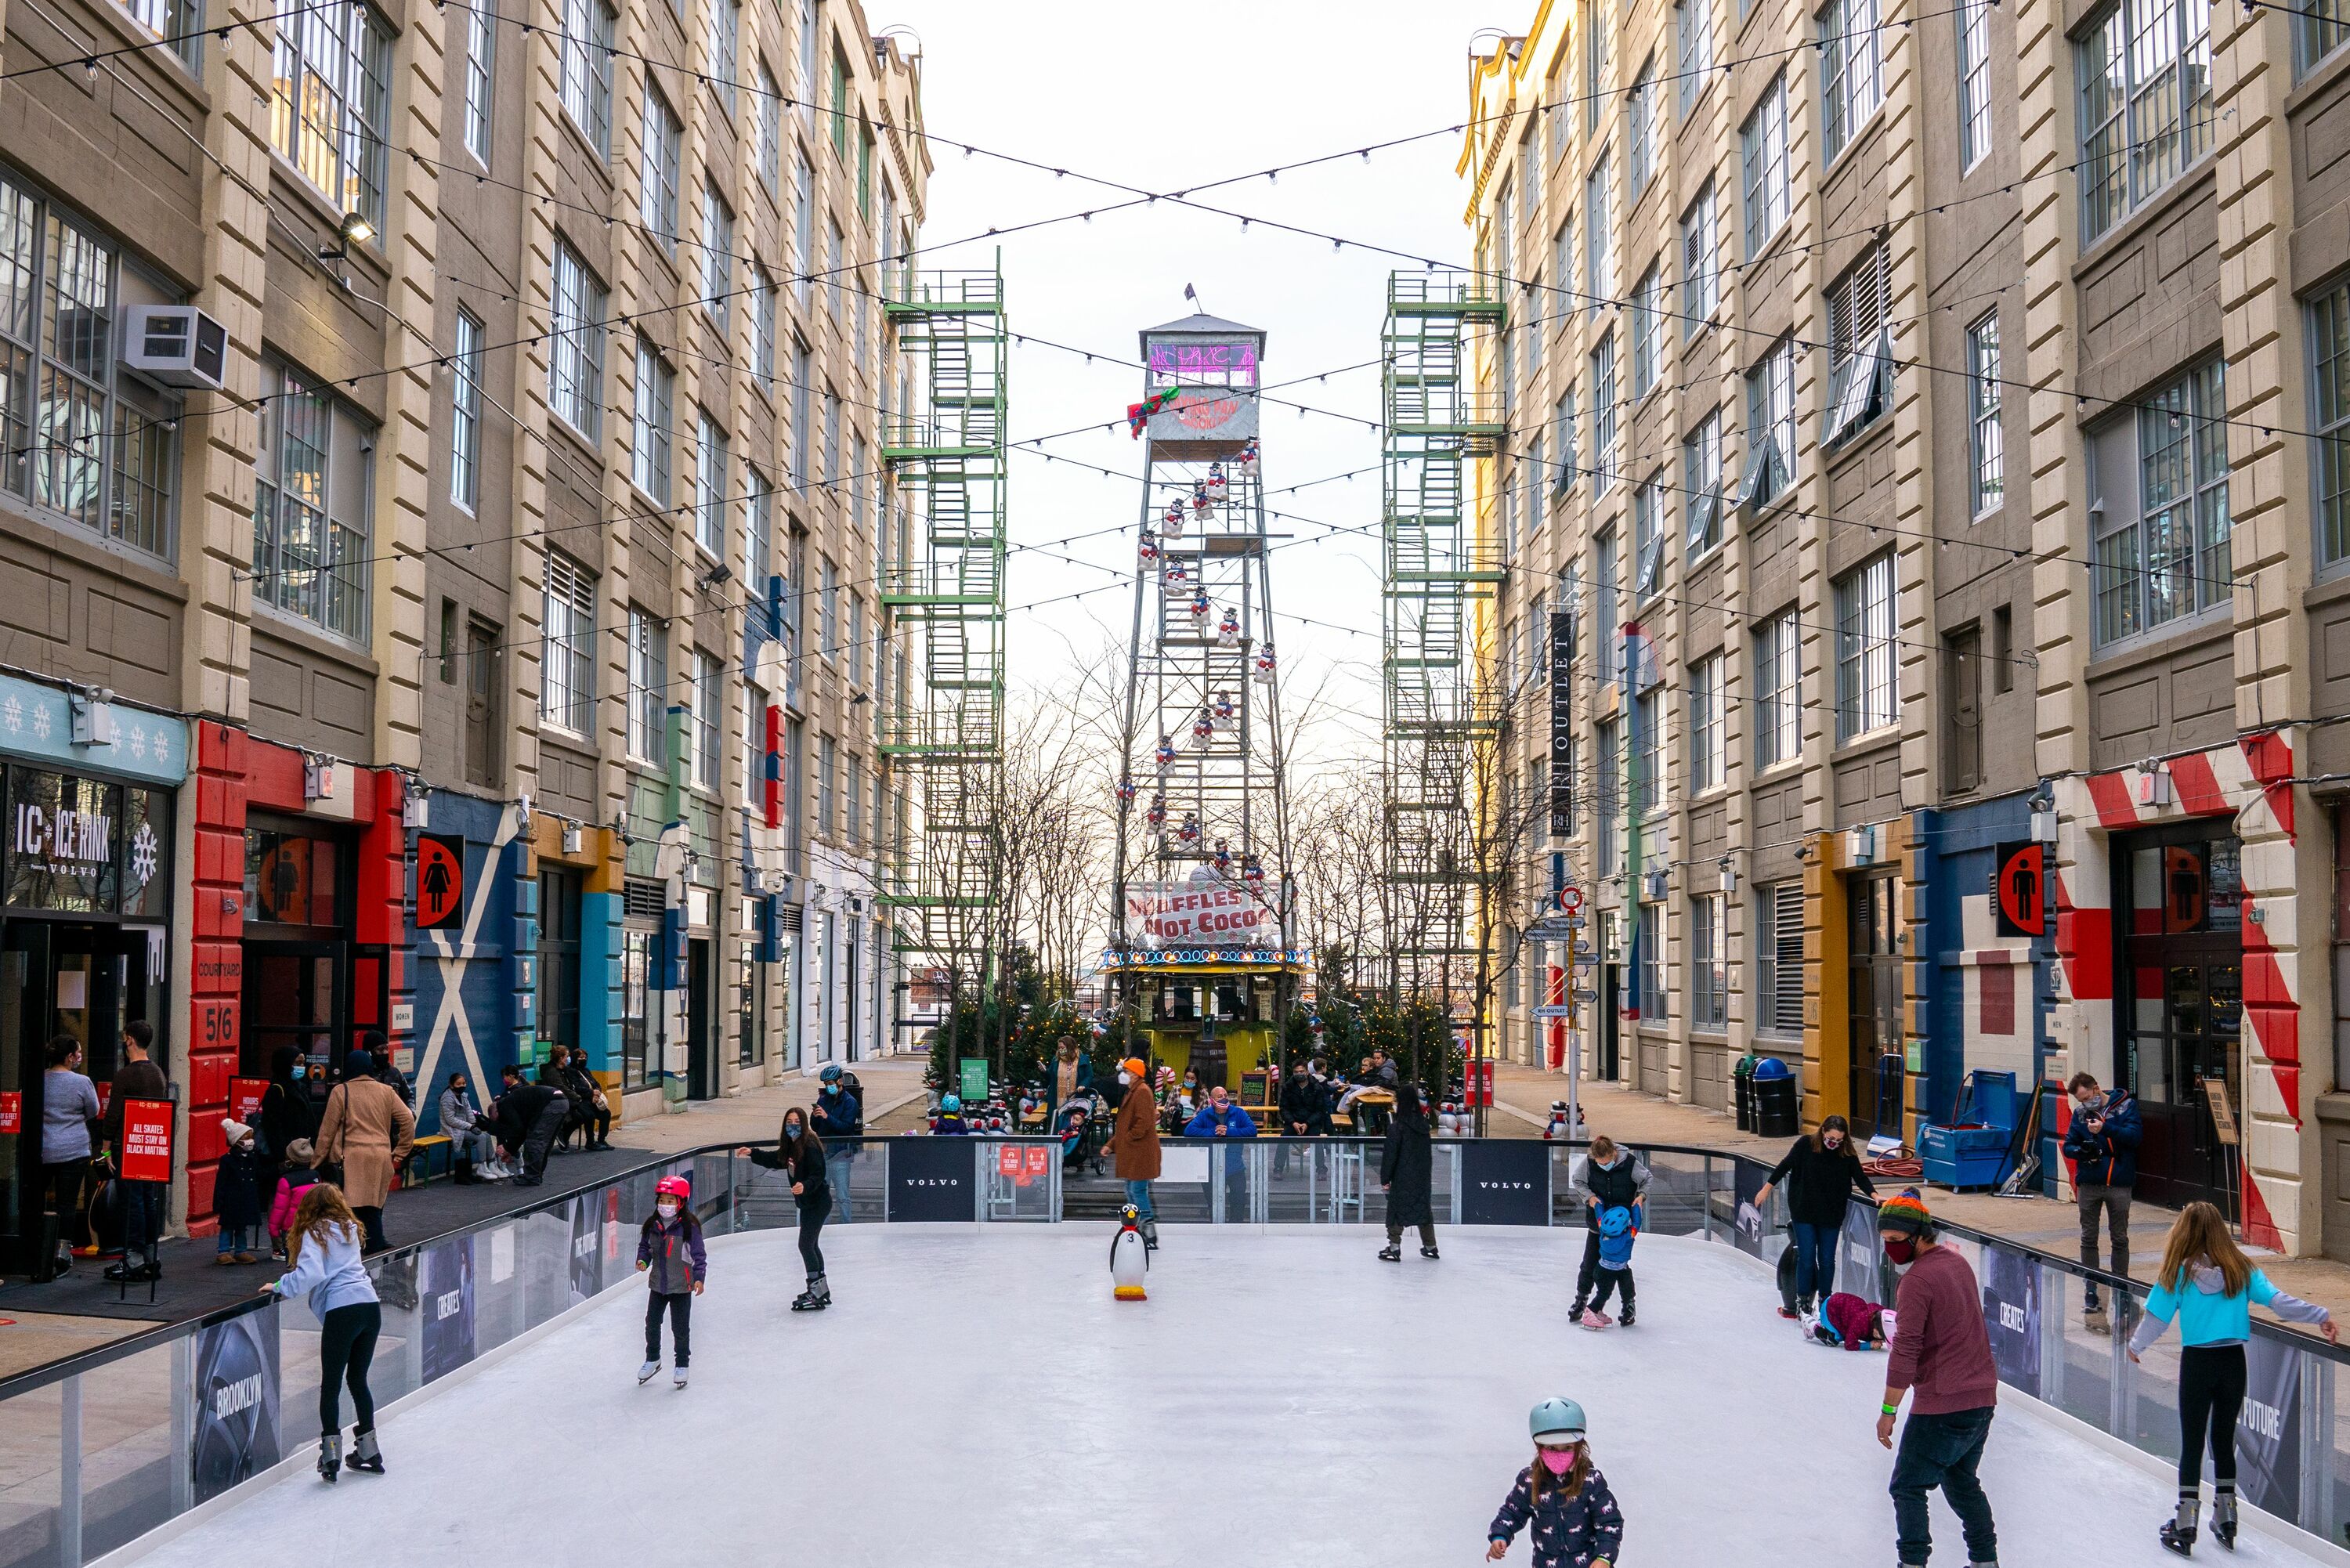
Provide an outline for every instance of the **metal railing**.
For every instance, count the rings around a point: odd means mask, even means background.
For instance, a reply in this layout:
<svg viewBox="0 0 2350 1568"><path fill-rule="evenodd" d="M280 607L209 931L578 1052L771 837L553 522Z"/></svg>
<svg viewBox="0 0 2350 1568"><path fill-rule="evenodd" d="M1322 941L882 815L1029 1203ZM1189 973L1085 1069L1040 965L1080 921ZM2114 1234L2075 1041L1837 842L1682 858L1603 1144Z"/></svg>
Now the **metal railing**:
<svg viewBox="0 0 2350 1568"><path fill-rule="evenodd" d="M0 1568L78 1568L310 1446L319 1326L302 1302L259 1299L0 1378ZM662 1175L688 1175L705 1226L715 1235L796 1226L785 1179L736 1158L725 1145L672 1156L369 1260L385 1317L371 1382L380 1405L410 1395L634 1277L634 1237ZM1963 1226L1943 1224L1943 1239L1968 1260L1984 1287L2002 1380L2100 1430L2167 1460L2178 1453L2176 1338L2131 1364L2123 1339L2146 1288ZM1055 1139L914 1137L831 1141L832 1224L923 1221L1049 1222L1114 1215L1123 1189L1084 1161L1067 1172ZM2342 1506L2350 1500L2349 1354L2269 1324L2254 1324L2249 1400L2240 1437L2240 1485L2247 1501L2332 1542L2343 1539ZM1154 1203L1163 1223L1378 1224L1386 1217L1376 1140L1346 1138L1167 1139ZM1583 1146L1511 1139L1443 1140L1434 1146L1431 1206L1440 1223L1575 1226L1583 1220L1570 1178ZM1700 1236L1774 1264L1787 1243L1781 1202L1753 1206L1768 1167L1744 1157L1670 1145L1629 1146L1652 1169L1644 1229L1661 1235ZM1855 1199L1837 1248L1837 1288L1879 1301L1891 1293L1869 1204ZM2128 1300L2108 1337L2082 1327L2083 1292L2092 1283L2111 1301Z"/></svg>

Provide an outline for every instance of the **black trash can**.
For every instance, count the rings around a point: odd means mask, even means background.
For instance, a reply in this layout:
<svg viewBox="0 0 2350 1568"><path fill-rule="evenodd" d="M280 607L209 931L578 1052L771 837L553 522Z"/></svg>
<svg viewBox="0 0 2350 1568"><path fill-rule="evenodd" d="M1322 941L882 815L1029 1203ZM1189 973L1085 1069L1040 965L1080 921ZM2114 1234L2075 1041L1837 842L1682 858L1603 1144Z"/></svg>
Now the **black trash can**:
<svg viewBox="0 0 2350 1568"><path fill-rule="evenodd" d="M1753 1131L1766 1137L1794 1137L1799 1130L1797 1081L1792 1075L1768 1077L1758 1076L1751 1080L1755 1099Z"/></svg>

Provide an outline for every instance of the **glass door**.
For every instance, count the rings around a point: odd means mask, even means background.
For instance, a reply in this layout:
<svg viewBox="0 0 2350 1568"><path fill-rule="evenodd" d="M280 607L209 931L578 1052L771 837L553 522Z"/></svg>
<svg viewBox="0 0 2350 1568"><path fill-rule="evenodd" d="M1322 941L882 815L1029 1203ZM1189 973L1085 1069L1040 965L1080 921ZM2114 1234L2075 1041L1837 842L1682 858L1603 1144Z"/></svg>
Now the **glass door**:
<svg viewBox="0 0 2350 1568"><path fill-rule="evenodd" d="M244 1077L265 1078L277 1050L291 1045L308 1064L306 1080L315 1107L322 1105L338 1065L336 1044L346 1037L348 1024L348 950L345 944L333 942L266 941L248 939L244 944L244 1027L239 1072Z"/></svg>
<svg viewBox="0 0 2350 1568"><path fill-rule="evenodd" d="M1893 876L1856 877L1849 884L1849 1038L1846 1114L1854 1137L1863 1143L1878 1131L1880 1117L1890 1123L1882 1130L1899 1135L1899 1100L1880 1106L1879 1084L1899 1081L1885 1062L1902 1057L1903 989L1899 947L1898 882Z"/></svg>
<svg viewBox="0 0 2350 1568"><path fill-rule="evenodd" d="M2120 1075L2140 1102L2142 1132L2137 1194L2172 1207L2199 1199L2215 1202L2232 1219L2238 1218L2237 1157L2220 1138L2212 1105L2215 1093L2224 1094L2232 1120L2241 1127L2245 1116L2241 1075L2241 898L2237 842L2218 824L2192 824L2133 839L2119 866L2122 947L2117 1001Z"/></svg>
<svg viewBox="0 0 2350 1568"><path fill-rule="evenodd" d="M0 949L0 1090L19 1096L18 1133L0 1133L0 1253L5 1253L0 1267L11 1272L27 1271L32 1263L24 1216L40 1185L39 1131L44 1037L36 1025L47 1011L43 981L47 969L48 928L37 920L11 922Z"/></svg>

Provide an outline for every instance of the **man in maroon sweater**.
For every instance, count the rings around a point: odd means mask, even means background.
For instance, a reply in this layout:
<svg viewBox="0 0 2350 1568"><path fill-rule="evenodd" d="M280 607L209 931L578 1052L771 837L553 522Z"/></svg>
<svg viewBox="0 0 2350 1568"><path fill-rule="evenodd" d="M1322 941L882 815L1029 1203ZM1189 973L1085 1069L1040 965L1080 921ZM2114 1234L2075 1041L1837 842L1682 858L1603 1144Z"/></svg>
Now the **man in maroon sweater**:
<svg viewBox="0 0 2350 1568"><path fill-rule="evenodd" d="M1880 1444L1891 1449L1895 1422L1905 1389L1912 1400L1889 1486L1895 1507L1899 1563L1907 1568L1926 1564L1931 1548L1927 1492L1939 1486L1960 1520L1970 1568L1997 1568L1996 1538L1991 1509L1976 1474L1992 1420L1998 1379L1975 1276L1962 1257L1937 1244L1931 1215L1921 1201L1906 1193L1886 1200L1879 1210L1880 1237L1887 1257L1902 1271L1887 1386L1877 1429Z"/></svg>

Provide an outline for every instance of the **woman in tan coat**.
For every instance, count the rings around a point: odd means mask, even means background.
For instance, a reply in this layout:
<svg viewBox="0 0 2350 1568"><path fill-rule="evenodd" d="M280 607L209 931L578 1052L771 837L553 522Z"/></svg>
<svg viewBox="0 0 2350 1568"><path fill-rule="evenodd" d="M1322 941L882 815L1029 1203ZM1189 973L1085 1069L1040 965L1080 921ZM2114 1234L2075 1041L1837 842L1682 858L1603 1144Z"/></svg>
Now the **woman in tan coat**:
<svg viewBox="0 0 2350 1568"><path fill-rule="evenodd" d="M1113 1130L1105 1147L1113 1158L1116 1175L1125 1183L1128 1200L1139 1212L1147 1248L1155 1250L1158 1241L1149 1184L1160 1174L1161 1159L1158 1125L1158 1106L1148 1082L1148 1067L1139 1058L1129 1058L1121 1063L1118 1077L1124 1092L1118 1107Z"/></svg>
<svg viewBox="0 0 2350 1568"><path fill-rule="evenodd" d="M411 1149L415 1129L413 1115L396 1091L371 1077L374 1064L368 1052L354 1049L346 1059L342 1080L329 1094L316 1138L313 1168L340 1166L339 1188L364 1228L367 1251L384 1251L390 1245L382 1229L382 1212L394 1175Z"/></svg>

